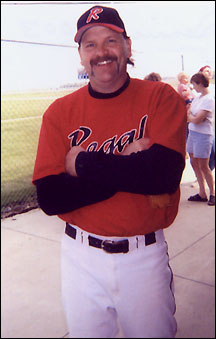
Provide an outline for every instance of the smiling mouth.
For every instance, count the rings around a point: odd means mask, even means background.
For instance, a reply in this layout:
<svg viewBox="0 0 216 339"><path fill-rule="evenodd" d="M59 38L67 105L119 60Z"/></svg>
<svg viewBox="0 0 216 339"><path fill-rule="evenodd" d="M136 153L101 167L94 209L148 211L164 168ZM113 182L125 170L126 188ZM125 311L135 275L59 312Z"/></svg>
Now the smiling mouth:
<svg viewBox="0 0 216 339"><path fill-rule="evenodd" d="M117 58L115 57L108 57L104 58L98 58L94 60L91 60L90 62L91 66L102 66L110 64L114 61L117 61Z"/></svg>
<svg viewBox="0 0 216 339"><path fill-rule="evenodd" d="M106 60L99 62L95 65L97 66L101 66L109 64L113 62L113 60Z"/></svg>
<svg viewBox="0 0 216 339"><path fill-rule="evenodd" d="M105 61L97 63L97 65L104 65L109 64L113 61L112 60L109 60Z"/></svg>
<svg viewBox="0 0 216 339"><path fill-rule="evenodd" d="M116 57L114 57L108 56L110 57L102 58L98 58L90 61L91 69L91 75L94 76L95 76L93 68L96 66L97 67L106 67L104 66L109 65L116 61L117 63L117 67L119 71L119 67L118 62Z"/></svg>

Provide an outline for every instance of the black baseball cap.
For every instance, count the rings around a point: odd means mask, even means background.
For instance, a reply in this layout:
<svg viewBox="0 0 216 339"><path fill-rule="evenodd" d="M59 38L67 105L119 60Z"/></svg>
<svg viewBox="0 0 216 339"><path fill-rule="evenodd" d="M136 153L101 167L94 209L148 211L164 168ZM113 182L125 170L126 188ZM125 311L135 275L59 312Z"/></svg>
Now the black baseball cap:
<svg viewBox="0 0 216 339"><path fill-rule="evenodd" d="M124 24L118 13L115 9L108 7L98 6L94 6L84 13L79 19L77 23L77 32L75 36L74 41L80 43L82 36L86 30L96 25L103 26L104 26L113 30L120 33L125 33L125 36L127 36Z"/></svg>

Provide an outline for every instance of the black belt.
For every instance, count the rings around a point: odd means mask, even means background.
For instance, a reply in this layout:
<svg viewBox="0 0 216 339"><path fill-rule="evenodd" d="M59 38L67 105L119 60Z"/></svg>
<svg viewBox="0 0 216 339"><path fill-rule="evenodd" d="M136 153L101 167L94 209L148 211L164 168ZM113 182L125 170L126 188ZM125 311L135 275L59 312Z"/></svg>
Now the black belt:
<svg viewBox="0 0 216 339"><path fill-rule="evenodd" d="M88 237L89 245L98 248L100 248L109 253L127 253L129 250L129 243L128 239L126 239L118 241L107 240L103 240L93 237L89 235ZM76 239L76 234L77 232L75 228L73 227L68 223L66 223L65 233L69 236L74 239ZM145 245L147 246L156 242L155 232L151 232L153 233L146 234L145 237Z"/></svg>

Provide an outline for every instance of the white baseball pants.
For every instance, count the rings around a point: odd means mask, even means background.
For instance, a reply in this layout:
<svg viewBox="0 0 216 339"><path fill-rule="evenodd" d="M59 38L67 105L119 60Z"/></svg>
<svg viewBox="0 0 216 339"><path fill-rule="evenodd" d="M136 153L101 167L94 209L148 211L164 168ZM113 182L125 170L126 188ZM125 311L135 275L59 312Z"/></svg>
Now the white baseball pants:
<svg viewBox="0 0 216 339"><path fill-rule="evenodd" d="M145 246L144 236L129 237L129 253L110 254L101 249L89 246L87 233L74 226L77 230L76 240L64 234L62 241L62 297L70 338L114 338L119 333L118 323L120 324L123 335L127 338L174 338L176 333L176 322L174 317L175 309L175 302L172 287L172 273L169 263L166 244L162 230L156 231L156 243ZM111 240L120 240L126 238L112 237ZM92 235L102 239L107 237Z"/></svg>

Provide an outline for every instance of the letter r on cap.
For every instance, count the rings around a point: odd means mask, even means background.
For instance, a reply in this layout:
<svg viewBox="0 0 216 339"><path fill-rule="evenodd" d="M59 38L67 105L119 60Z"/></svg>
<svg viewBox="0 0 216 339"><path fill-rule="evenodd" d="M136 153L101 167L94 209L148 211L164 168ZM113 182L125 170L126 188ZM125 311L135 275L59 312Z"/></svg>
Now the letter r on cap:
<svg viewBox="0 0 216 339"><path fill-rule="evenodd" d="M99 18L98 14L102 12L103 10L104 9L98 7L93 9L92 9L87 19L86 23L92 22L91 21L92 19L96 20L100 19Z"/></svg>

